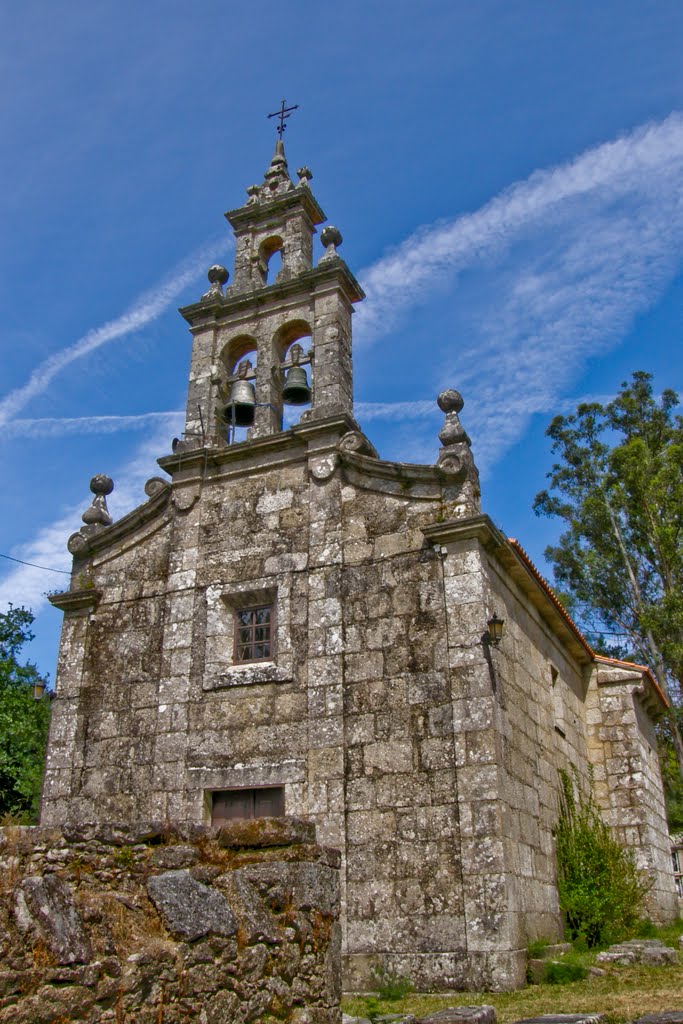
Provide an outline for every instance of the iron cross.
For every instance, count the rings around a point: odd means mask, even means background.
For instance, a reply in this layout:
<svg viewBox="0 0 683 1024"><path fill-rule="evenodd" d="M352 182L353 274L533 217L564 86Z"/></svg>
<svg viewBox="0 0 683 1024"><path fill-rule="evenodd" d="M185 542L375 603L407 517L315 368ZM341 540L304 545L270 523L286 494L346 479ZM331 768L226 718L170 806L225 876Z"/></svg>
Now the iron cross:
<svg viewBox="0 0 683 1024"><path fill-rule="evenodd" d="M287 119L291 116L291 112L298 109L298 105L293 105L289 107L286 107L284 98L281 102L281 108L277 111L267 115L268 118L279 117L280 122L277 128L278 136L281 139L286 128L285 121Z"/></svg>

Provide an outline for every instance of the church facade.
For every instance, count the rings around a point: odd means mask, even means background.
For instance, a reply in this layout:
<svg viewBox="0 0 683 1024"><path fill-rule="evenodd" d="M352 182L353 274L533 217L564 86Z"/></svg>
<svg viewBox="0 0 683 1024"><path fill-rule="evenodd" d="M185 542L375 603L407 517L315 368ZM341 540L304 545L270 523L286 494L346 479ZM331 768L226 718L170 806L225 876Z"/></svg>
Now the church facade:
<svg viewBox="0 0 683 1024"><path fill-rule="evenodd" d="M224 267L211 267L208 292L182 312L193 337L185 433L158 462L166 475L146 484L147 501L114 524L107 511L108 477L92 478L93 502L68 546L74 557L71 588L50 598L64 613L41 822L221 821L234 817L293 814L315 821L319 841L342 850L346 987L366 989L376 968L408 976L418 988L508 988L524 982L527 941L561 935L553 841L561 770L574 765L585 779L591 764L604 814L652 876L651 914L664 920L678 913L653 725L666 701L646 669L597 658L518 543L505 537L481 511L478 478L456 391L446 390L437 399L444 416L438 460L431 467L383 461L353 417L351 315L364 293L337 251L342 235L329 225L319 235L325 251L314 264L313 235L326 218L312 194L307 167L292 181L280 141L262 184L249 187L247 203L227 214L237 242L232 284ZM283 430L283 403L305 406L299 422ZM276 252L282 256L278 275L268 274Z"/></svg>

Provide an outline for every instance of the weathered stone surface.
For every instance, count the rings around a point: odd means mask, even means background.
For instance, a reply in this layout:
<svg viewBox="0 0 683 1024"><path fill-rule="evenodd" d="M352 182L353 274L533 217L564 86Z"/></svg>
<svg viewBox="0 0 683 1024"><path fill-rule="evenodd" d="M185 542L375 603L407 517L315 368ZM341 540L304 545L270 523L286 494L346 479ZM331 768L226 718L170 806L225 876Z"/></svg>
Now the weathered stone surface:
<svg viewBox="0 0 683 1024"><path fill-rule="evenodd" d="M188 867L194 864L198 859L198 852L193 846L185 844L186 845L164 846L160 847L154 850L152 854L152 861L155 867L166 869L178 869Z"/></svg>
<svg viewBox="0 0 683 1024"><path fill-rule="evenodd" d="M217 838L220 845L228 847L248 847L255 848L290 845L296 843L309 843L315 841L315 824L300 819L288 818L260 818L256 819L236 819L218 829Z"/></svg>
<svg viewBox="0 0 683 1024"><path fill-rule="evenodd" d="M641 963L647 966L659 966L678 962L678 954L676 950L665 946L660 940L640 940L636 939L613 945L606 951L600 952L595 959L600 963L610 963L625 966L637 963Z"/></svg>
<svg viewBox="0 0 683 1024"><path fill-rule="evenodd" d="M47 943L52 953L60 964L68 964L87 961L90 956L91 950L82 922L75 907L72 890L69 884L55 874L49 874L42 877L29 877L24 880L21 889L28 912Z"/></svg>
<svg viewBox="0 0 683 1024"><path fill-rule="evenodd" d="M252 864L244 869L244 874L263 894L269 907L280 908L290 904L301 909L319 908L323 914L330 914L333 906L339 897L338 886L338 876L335 870L321 864L299 863L279 863Z"/></svg>
<svg viewBox="0 0 683 1024"><path fill-rule="evenodd" d="M149 835L149 842L122 843L119 829L81 832L77 842L68 842L60 829L0 828L0 874L5 882L0 898L3 968L0 972L0 1024L54 1024L70 1021L92 1024L118 1020L146 1024L181 1021L193 1024L278 1020L282 1024L340 1024L340 972L339 887L336 879L319 907L312 904L313 885L306 881L305 867L310 867L319 892L339 872L329 867L329 853L313 842L253 848L220 846L212 828L199 828L194 842L187 836L192 830L181 824L164 832L184 841L161 847L153 830L131 827L126 837ZM285 892L300 892L297 902L272 908L244 872L263 864L276 875L281 856L295 858L281 866L295 878ZM172 862L193 859L192 869L165 870L165 852ZM300 832L311 840L310 828Z"/></svg>
<svg viewBox="0 0 683 1024"><path fill-rule="evenodd" d="M283 939L283 932L276 919L268 910L242 869L228 873L216 879L216 885L227 893L231 905L237 916L240 927L250 943L262 942L269 943L281 943Z"/></svg>
<svg viewBox="0 0 683 1024"><path fill-rule="evenodd" d="M553 1014L541 1015L531 1018L525 1018L513 1023L515 1024L598 1024L605 1019L606 1014L600 1013L593 1014L589 1013L581 1013L579 1014Z"/></svg>
<svg viewBox="0 0 683 1024"><path fill-rule="evenodd" d="M643 1015L636 1020L633 1024L683 1024L683 1009L674 1009Z"/></svg>
<svg viewBox="0 0 683 1024"><path fill-rule="evenodd" d="M416 1019L415 1024L496 1024L496 1015L494 1007L487 1005L479 1006L464 1006L450 1007Z"/></svg>
<svg viewBox="0 0 683 1024"><path fill-rule="evenodd" d="M177 936L192 941L210 933L231 937L237 930L237 922L228 902L221 894L198 882L186 870L176 870L153 877L147 884L147 891L169 930Z"/></svg>

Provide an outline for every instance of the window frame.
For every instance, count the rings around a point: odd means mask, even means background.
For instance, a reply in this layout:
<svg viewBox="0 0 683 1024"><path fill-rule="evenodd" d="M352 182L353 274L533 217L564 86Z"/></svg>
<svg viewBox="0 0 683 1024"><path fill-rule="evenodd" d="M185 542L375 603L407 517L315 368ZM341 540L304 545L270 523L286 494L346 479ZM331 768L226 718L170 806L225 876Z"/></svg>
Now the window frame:
<svg viewBox="0 0 683 1024"><path fill-rule="evenodd" d="M219 826L234 821L251 821L256 820L260 817L286 817L286 793L284 784L276 784L248 787L231 787L227 789L214 790L210 791L210 821L213 826ZM239 816L216 819L214 813L216 802L216 798L234 794L241 794L245 798L248 794L251 799L252 810L256 811L256 794L261 792L277 792L281 800L282 812L275 815L259 815L255 813L247 817L239 817Z"/></svg>
<svg viewBox="0 0 683 1024"><path fill-rule="evenodd" d="M276 617L276 610L275 601L268 604L248 605L234 607L232 611L233 625L233 665L237 666L269 663L275 661ZM268 610L269 614L268 626L269 632L269 651L266 656L241 659L239 655L239 647L244 645L239 645L239 629L250 628L252 637L251 644L252 651L255 645L254 635L258 624L254 622L249 628L239 621L239 616L249 613L255 613L262 610Z"/></svg>

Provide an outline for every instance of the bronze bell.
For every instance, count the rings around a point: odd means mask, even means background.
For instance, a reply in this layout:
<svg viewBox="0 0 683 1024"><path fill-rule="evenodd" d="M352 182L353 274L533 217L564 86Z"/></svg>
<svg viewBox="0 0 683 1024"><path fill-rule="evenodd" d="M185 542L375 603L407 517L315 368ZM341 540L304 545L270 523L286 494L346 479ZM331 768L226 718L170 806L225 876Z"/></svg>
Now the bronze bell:
<svg viewBox="0 0 683 1024"><path fill-rule="evenodd" d="M298 365L294 365L287 371L284 382L282 397L284 403L290 405L302 405L311 402L311 390L308 384L307 376L305 368Z"/></svg>
<svg viewBox="0 0 683 1024"><path fill-rule="evenodd" d="M224 410L224 417L227 422L237 427L248 427L254 423L256 401L255 396L255 387L251 382L241 379L233 382L230 389L229 398Z"/></svg>

